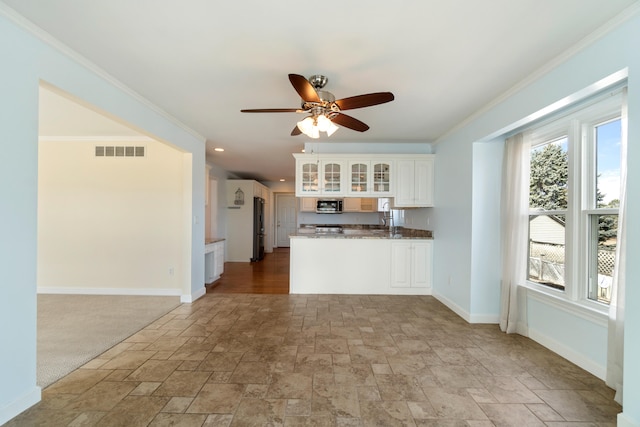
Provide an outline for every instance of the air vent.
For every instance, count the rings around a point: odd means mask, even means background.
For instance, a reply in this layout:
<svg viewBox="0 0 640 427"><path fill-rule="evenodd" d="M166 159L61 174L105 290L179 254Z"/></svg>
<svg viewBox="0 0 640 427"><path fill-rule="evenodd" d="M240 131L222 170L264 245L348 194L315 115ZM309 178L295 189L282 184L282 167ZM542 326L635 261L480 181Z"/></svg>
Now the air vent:
<svg viewBox="0 0 640 427"><path fill-rule="evenodd" d="M145 151L145 146L95 146L95 157L145 157L146 149Z"/></svg>

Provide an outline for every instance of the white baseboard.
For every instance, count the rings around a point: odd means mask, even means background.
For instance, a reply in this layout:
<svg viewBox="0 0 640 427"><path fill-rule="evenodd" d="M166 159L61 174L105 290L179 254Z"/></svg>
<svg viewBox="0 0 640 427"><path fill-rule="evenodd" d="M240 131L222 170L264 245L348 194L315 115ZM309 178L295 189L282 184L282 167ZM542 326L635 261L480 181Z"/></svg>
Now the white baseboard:
<svg viewBox="0 0 640 427"><path fill-rule="evenodd" d="M432 295L438 300L465 320L469 323L471 323L471 317L469 313L461 307L448 298L441 294L433 293Z"/></svg>
<svg viewBox="0 0 640 427"><path fill-rule="evenodd" d="M638 420L633 420L627 416L623 412L618 414L617 419L617 426L620 427L640 427L640 421Z"/></svg>
<svg viewBox="0 0 640 427"><path fill-rule="evenodd" d="M527 324L523 321L519 320L516 325L516 333L526 337L529 337L529 329Z"/></svg>
<svg viewBox="0 0 640 427"><path fill-rule="evenodd" d="M600 379L605 380L606 378L606 366L599 365L592 360L585 358L584 355L565 345L530 327L528 328L529 338L530 338L573 363L586 370Z"/></svg>
<svg viewBox="0 0 640 427"><path fill-rule="evenodd" d="M432 295L441 302L469 323L476 324L499 324L499 315L489 314L471 314L455 303L446 297L440 294L433 293Z"/></svg>
<svg viewBox="0 0 640 427"><path fill-rule="evenodd" d="M206 294L206 289L207 288L203 287L191 294L185 294L181 295L181 303L192 303Z"/></svg>
<svg viewBox="0 0 640 427"><path fill-rule="evenodd" d="M471 314L470 319L471 319L470 323L479 324L499 324L500 320L499 315L491 314Z"/></svg>
<svg viewBox="0 0 640 427"><path fill-rule="evenodd" d="M181 296L182 292L181 289L167 289L145 288L107 288L63 287L37 287L37 294L70 294L93 295L125 295L148 296Z"/></svg>
<svg viewBox="0 0 640 427"><path fill-rule="evenodd" d="M0 425L4 424L41 400L41 388L36 386L32 390L15 400L0 408Z"/></svg>

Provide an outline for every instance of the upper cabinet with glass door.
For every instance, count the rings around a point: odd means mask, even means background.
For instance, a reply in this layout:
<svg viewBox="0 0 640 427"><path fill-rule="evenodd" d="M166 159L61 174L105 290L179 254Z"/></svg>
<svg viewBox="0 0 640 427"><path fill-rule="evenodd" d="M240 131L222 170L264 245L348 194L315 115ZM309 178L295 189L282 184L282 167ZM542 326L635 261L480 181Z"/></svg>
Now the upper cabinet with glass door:
<svg viewBox="0 0 640 427"><path fill-rule="evenodd" d="M319 177L319 165L317 161L311 161L309 162L301 162L297 164L296 177L296 193L307 195L320 194Z"/></svg>
<svg viewBox="0 0 640 427"><path fill-rule="evenodd" d="M371 194L375 196L388 196L392 195L393 188L392 187L392 161L374 160L371 164L372 181L371 186Z"/></svg>
<svg viewBox="0 0 640 427"><path fill-rule="evenodd" d="M349 175L349 185L348 192L349 194L358 195L369 194L371 185L370 166L370 161L349 161L348 165Z"/></svg>
<svg viewBox="0 0 640 427"><path fill-rule="evenodd" d="M296 160L296 197L332 196L341 197L396 197L396 193L399 192L396 162L407 159L407 155L391 154L316 154L312 155L293 153ZM428 159L433 163L433 155L421 154L410 155L410 159ZM432 188L433 183L431 175L424 182L420 181L419 186L427 188ZM413 179L407 183L410 187L405 189L413 194L415 184ZM412 197L402 206L413 207L415 202ZM430 206L432 202L426 203L421 201L414 206Z"/></svg>
<svg viewBox="0 0 640 427"><path fill-rule="evenodd" d="M391 174L392 162L389 160L372 159L374 160L354 160L350 161L348 166L350 179L348 193L355 196L370 196L389 197L392 193L392 183Z"/></svg>
<svg viewBox="0 0 640 427"><path fill-rule="evenodd" d="M321 181L324 185L320 190L321 194L328 195L341 196L345 194L344 178L344 162L327 160L329 161L320 161L322 175L321 176Z"/></svg>
<svg viewBox="0 0 640 427"><path fill-rule="evenodd" d="M344 179L345 161L320 160L315 156L310 159L298 159L296 163L296 196L300 197L324 195L325 196L344 196L346 192L345 187Z"/></svg>

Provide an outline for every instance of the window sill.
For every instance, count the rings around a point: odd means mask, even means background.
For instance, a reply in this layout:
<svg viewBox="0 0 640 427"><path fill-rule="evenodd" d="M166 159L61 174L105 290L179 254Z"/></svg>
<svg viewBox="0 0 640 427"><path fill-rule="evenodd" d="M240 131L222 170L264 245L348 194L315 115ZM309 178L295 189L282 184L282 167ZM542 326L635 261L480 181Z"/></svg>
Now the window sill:
<svg viewBox="0 0 640 427"><path fill-rule="evenodd" d="M604 306L598 303L594 303L586 301L572 301L566 298L563 292L552 288L547 289L543 289L543 287L532 282L526 282L526 284L521 286L526 292L526 296L570 314L577 316L586 320L604 327L608 327L608 306Z"/></svg>

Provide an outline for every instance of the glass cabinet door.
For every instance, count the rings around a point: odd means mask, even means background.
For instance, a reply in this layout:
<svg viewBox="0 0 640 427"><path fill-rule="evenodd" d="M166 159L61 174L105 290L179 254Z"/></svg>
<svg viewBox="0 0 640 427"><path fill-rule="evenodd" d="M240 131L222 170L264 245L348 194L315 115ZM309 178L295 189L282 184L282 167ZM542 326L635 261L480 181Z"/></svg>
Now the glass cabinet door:
<svg viewBox="0 0 640 427"><path fill-rule="evenodd" d="M318 164L315 162L311 163L306 163L302 164L301 171L301 191L304 193L316 193L319 191L318 184Z"/></svg>
<svg viewBox="0 0 640 427"><path fill-rule="evenodd" d="M370 191L368 184L368 180L369 164L362 162L350 163L350 184L349 193L365 193Z"/></svg>
<svg viewBox="0 0 640 427"><path fill-rule="evenodd" d="M326 193L339 193L342 191L341 186L341 165L338 163L330 162L328 163L324 163L323 168L324 185L323 192Z"/></svg>
<svg viewBox="0 0 640 427"><path fill-rule="evenodd" d="M373 164L373 180L372 184L373 188L372 191L375 193L389 193L391 190L391 166L389 162L378 162Z"/></svg>

